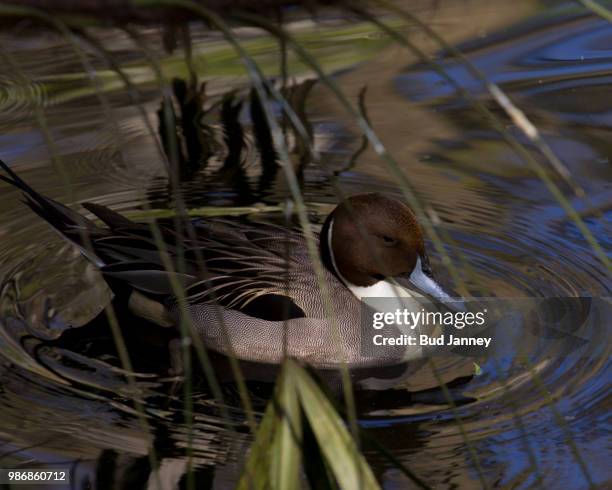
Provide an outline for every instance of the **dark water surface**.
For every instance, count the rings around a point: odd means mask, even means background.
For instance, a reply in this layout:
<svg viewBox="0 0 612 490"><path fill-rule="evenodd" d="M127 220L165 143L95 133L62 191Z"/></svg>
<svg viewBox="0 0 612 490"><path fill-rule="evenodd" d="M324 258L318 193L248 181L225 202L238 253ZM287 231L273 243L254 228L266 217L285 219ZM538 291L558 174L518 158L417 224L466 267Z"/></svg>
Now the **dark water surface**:
<svg viewBox="0 0 612 490"><path fill-rule="evenodd" d="M167 487L180 480L186 464L182 393L168 372L167 332L152 332L131 317L123 317L122 325L137 373L137 394L127 382L107 327L99 315L110 296L97 271L21 203L18 191L0 184L0 469L21 466L71 468L75 489L90 481L122 481L125 488L140 488L148 479L147 443L130 399L136 396L143 404ZM611 279L583 235L535 173L444 78L381 35L371 25L324 17L320 26L305 21L294 27L306 44L352 98L367 84L365 100L369 119L419 195L437 214L435 224L471 293L499 297L610 297ZM90 200L136 216L173 207L162 156L150 129L157 131L161 94L149 56L157 60L166 79L189 77L182 51L164 54L158 29L141 30L141 47L120 29L91 31L134 83L129 91L104 57L82 42L86 64L64 38L23 24L0 33L0 156L37 190L68 205ZM360 406L362 425L415 473L436 488L479 488L479 470L490 488L583 488L610 483L609 453L610 318L602 318L600 327L582 334L588 341L568 355L554 351L526 353L510 347L501 359L480 361L482 372L455 392L469 402L456 409L471 444L467 445L446 402L436 394L403 403L406 387ZM586 194L580 197L549 168L548 172L607 254L611 247L612 155L612 25L569 2L448 2L432 10L417 5L416 12L465 54L492 81L500 85L527 114L571 174L574 185ZM305 166L303 191L314 220L320 222L337 198L328 171L338 171L338 181L345 194L376 190L400 197L396 182L370 147L348 165L362 141L358 131L328 90L315 84L305 107L327 170L312 164ZM278 219L277 207L288 193L279 175L265 186L252 135L247 131L244 175L226 174L219 167L227 155L216 149L207 168L184 176L182 187L188 206L212 214L236 211L235 206L252 206L251 219ZM231 486L250 435L238 410L228 430L202 381L195 380L194 456L200 480L215 478L215 489ZM212 104L231 88L247 86L239 58L219 37L193 26L194 65ZM523 135L490 100L482 85L461 64L434 48L418 29L395 23L441 63L449 76L498 114L510 134L527 144ZM240 36L270 75L278 73L277 44L247 29ZM367 454L385 488L405 488L410 482L376 454ZM443 367L446 380L472 373L471 366L449 363ZM443 283L452 284L438 254L430 247L433 265ZM302 79L310 75L290 57L290 69ZM228 385L224 392L229 403L238 407L238 394ZM426 376L409 383L410 390L429 388ZM267 393L253 389L256 405L262 408ZM470 456L470 447L478 454L478 466ZM248 108L239 117L248 126Z"/></svg>

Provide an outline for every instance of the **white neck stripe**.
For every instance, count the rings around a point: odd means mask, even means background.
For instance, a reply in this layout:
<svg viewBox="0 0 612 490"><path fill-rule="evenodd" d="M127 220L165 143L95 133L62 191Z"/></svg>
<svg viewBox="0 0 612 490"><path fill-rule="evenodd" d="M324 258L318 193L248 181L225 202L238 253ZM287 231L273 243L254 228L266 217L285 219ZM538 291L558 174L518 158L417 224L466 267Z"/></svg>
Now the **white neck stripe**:
<svg viewBox="0 0 612 490"><path fill-rule="evenodd" d="M333 266L334 270L340 279L350 288L351 283L344 278L340 272L338 268L336 263L332 245L332 237L334 221L332 217L330 220L327 236L327 244L332 266Z"/></svg>

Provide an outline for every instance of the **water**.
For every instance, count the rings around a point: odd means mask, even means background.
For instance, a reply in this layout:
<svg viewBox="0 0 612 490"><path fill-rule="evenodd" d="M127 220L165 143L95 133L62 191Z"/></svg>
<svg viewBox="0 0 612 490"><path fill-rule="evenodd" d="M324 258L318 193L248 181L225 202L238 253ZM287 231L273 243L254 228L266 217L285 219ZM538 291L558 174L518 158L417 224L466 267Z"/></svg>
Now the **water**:
<svg viewBox="0 0 612 490"><path fill-rule="evenodd" d="M124 331L137 373L137 394L125 380L109 330L99 314L109 295L98 273L25 207L14 190L3 184L0 199L0 467L9 468L24 463L70 469L77 489L89 481L121 481L130 489L147 482L147 452L141 424L129 400L135 395L143 402L167 482L180 480L185 465L186 434L180 388L169 374L168 332L152 332L132 318L124 317ZM546 296L609 297L611 280L583 236L542 182L452 85L366 24L347 24L340 18L326 18L319 27L306 22L298 27L305 43L352 97L367 85L365 100L369 119L419 195L440 217L436 226L471 292L501 297ZM0 95L0 153L36 190L69 205L88 199L139 216L148 206L160 211L173 206L164 165L150 128L157 129L160 94L155 74L142 51L124 31L96 29L95 36L131 78L135 87L127 91L101 55L85 44L89 76L69 43L58 36L22 25L2 32ZM610 250L610 160L612 26L571 4L518 2L509 7L479 2L442 4L435 9L416 7L419 14L465 52L473 63L524 109L587 197L578 197L550 170L550 174L606 252ZM603 486L610 477L606 444L610 345L604 318L600 328L590 332L587 344L567 357L552 351L532 355L528 364L512 349L500 362L484 361L481 375L458 384L453 393L466 402L456 409L489 487L530 488L541 475L544 488L586 488L589 481ZM420 477L436 488L479 487L479 474L446 401L435 392L411 402L400 389L361 403L361 425ZM346 166L361 143L358 130L327 91L317 83L305 104L325 166L338 172L338 182L345 194L374 190L401 196L395 182L370 147L359 154L353 166ZM250 218L279 220L279 212L261 212L284 201L287 191L278 175L265 186L252 134L247 132L244 175L223 172L224 148L215 148L208 169L184 176L182 185L188 205L220 213L219 207L259 205ZM214 478L219 489L232 484L249 435L240 412L232 412L232 428L226 427L201 378L197 379L194 398L195 420L194 455L200 481ZM208 82L206 93L212 103L231 87L245 86L239 61L218 35L194 29L195 68ZM457 62L436 51L414 27L403 29L439 59L448 74L500 116L511 134L527 144L521 132L488 99L483 87ZM307 164L302 187L314 220L320 221L337 199L327 171ZM157 29L141 30L142 43L159 61L166 76L188 77L182 53L164 54ZM277 73L276 45L250 30L241 34L269 74ZM377 454L367 453L375 472L388 488L405 488L407 479ZM471 364L447 362L442 371L446 380L473 374ZM428 372L409 382L412 391L436 385ZM450 278L430 244L433 265L442 282L450 285ZM256 407L263 408L267 394L252 388ZM231 405L238 405L236 392L229 384L224 391ZM248 127L248 109L239 118ZM289 67L306 75L292 59Z"/></svg>

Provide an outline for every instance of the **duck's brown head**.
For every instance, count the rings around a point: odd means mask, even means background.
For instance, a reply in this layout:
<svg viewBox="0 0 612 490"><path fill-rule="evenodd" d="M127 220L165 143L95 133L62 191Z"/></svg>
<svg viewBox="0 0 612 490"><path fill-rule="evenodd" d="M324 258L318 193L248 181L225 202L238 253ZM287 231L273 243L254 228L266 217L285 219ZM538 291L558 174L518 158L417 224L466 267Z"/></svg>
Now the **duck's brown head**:
<svg viewBox="0 0 612 490"><path fill-rule="evenodd" d="M422 230L414 214L409 207L401 202L378 193L368 193L353 196L343 201L329 216L321 232L321 250L326 266L340 278L347 286L368 287L385 280L392 279L411 282L415 287L437 297L442 289L431 279L431 271L424 243Z"/></svg>

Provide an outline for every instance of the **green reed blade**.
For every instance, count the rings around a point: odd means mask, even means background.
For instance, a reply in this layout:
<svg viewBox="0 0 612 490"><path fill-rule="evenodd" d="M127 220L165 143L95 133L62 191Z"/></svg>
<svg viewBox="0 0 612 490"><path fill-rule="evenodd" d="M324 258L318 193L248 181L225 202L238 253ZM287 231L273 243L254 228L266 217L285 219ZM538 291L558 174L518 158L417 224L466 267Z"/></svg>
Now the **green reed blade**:
<svg viewBox="0 0 612 490"><path fill-rule="evenodd" d="M407 47L417 55L421 61L430 65L433 69L447 80L468 100L473 104L475 108L489 119L493 125L506 139L521 156L527 161L533 158L511 134L506 130L504 126L488 108L481 102L466 91L453 79L446 73L440 65L427 57L422 51L409 41L407 37L387 26L376 18L371 18L371 21L377 25L385 32L395 39L401 44ZM535 455L528 442L526 442L528 457L537 474L537 482L541 487L542 483L542 476ZM514 408L514 421L519 431L527 437L526 429L518 412L517 406L512 399L511 403ZM505 382L502 382L505 398L510 399L511 395ZM577 454L577 449L573 448L572 453ZM357 12L363 15L368 15L361 12Z"/></svg>
<svg viewBox="0 0 612 490"><path fill-rule="evenodd" d="M172 286L177 299L181 315L189 330L191 338L197 353L214 393L218 400L222 400L220 388L204 345L198 335L192 335L194 328L189 314L184 287L178 282ZM240 397L251 431L255 432L256 422L245 382L230 341L220 309L216 307L215 313L223 334L227 340L228 357L230 362L230 366L238 387ZM175 132L170 130L167 138L172 144L174 151L174 160L169 163L169 176L174 195L178 213L175 222L182 226L179 218L187 215L185 207L180 190L177 173L178 169L176 158L177 145ZM168 85L163 74L162 68L133 29L124 27L141 48L153 66L162 94L166 94ZM198 265L206 277L207 271L204 259L200 252L196 249L196 258ZM186 228L190 239L195 240L196 235L191 222L186 221ZM170 118L169 104L164 104L164 117ZM157 247L165 247L159 233ZM173 128L171 119L166 125L166 129ZM216 300L216 294L211 294L214 304L218 306ZM172 267L171 261L167 260L165 268Z"/></svg>
<svg viewBox="0 0 612 490"><path fill-rule="evenodd" d="M291 360L286 361L287 368L294 376L296 389L299 394L303 410L322 453L340 487L348 489L376 489L380 488L370 467L363 456L359 452L359 450L341 418L325 395L304 369Z"/></svg>
<svg viewBox="0 0 612 490"><path fill-rule="evenodd" d="M314 162L327 172L332 186L341 200L345 200L346 196L339 185L333 173L320 158L316 149L313 144L312 137L302 121L300 116L271 83L266 82L266 87L270 92L276 101L280 105L301 139L303 139L311 154ZM396 458L391 457L387 450L386 454L381 447L378 447L379 452L403 473L416 483L420 488L430 488L421 480L403 463ZM381 259L376 248L372 246L362 224L357 220L357 230L361 237L366 243L373 256L374 260L380 263ZM328 481L326 477L328 471L326 466L323 461L323 465L313 464L315 473L317 473L315 480L317 485L327 485ZM347 202L347 210L350 216L354 216L354 211L351 206ZM361 110L363 115L366 113L365 106ZM449 405L453 406L453 400L449 399ZM320 476L326 483L318 479ZM307 474L309 469L307 464Z"/></svg>
<svg viewBox="0 0 612 490"><path fill-rule="evenodd" d="M272 32L279 36L283 35L287 37L289 45L299 53L305 61L316 71L322 80L334 93L353 116L359 120L360 114L354 110L350 103L334 82L329 79L323 72L314 60L287 34L271 25L267 22L253 15L244 16L244 17ZM379 153L392 168L400 180L401 186L407 199L413 198L411 204L413 208L417 207L419 203L410 192L408 184L396 163L386 150L376 135L367 122L362 118L360 122L368 137L374 139L375 147ZM483 487L486 488L487 484L485 479L483 470L477 453L470 442L467 434L463 427L459 418L455 414L455 419L460 429L461 435L468 448L468 451L473 461ZM448 391L443 383L433 360L428 360L438 382L441 386L444 395L454 411L454 402ZM430 227L434 235L431 241L440 243L435 231ZM448 259L447 264L449 271L453 271L453 266ZM460 284L463 283L458 277ZM420 208L416 208L417 213Z"/></svg>
<svg viewBox="0 0 612 490"><path fill-rule="evenodd" d="M282 370L277 380L273 396L268 403L264 416L260 423L241 477L236 489L271 489L288 490L301 488L299 476L299 467L302 457L302 425L301 410L293 373L284 363Z"/></svg>
<svg viewBox="0 0 612 490"><path fill-rule="evenodd" d="M66 25L43 12L36 9L24 8L3 4L0 8L0 15L8 12L10 16L16 12L20 15L37 18L49 24L61 34L71 45L86 69L88 67L86 56L72 37L70 32ZM137 383L133 375L132 365L113 305L109 303L104 309L118 353L120 361L126 373L126 378L128 385L133 393L137 393ZM63 161L60 157L48 127L44 110L35 103L34 107L39 125L43 134L53 160L57 165L73 203L76 199L70 177L64 168ZM138 421L143 431L148 449L147 453L150 465L153 472L156 487L161 490L161 484L159 479L157 454L153 442L151 429L148 423L144 406L136 396L133 400ZM94 251L89 237L83 230L79 230L84 247L90 251ZM21 74L22 79L27 82L25 76ZM19 68L15 71L20 73Z"/></svg>
<svg viewBox="0 0 612 490"><path fill-rule="evenodd" d="M129 95L136 105L147 129L156 144L159 154L167 169L169 169L168 159L159 142L157 135L141 102L138 91L132 83L102 44L82 30L78 30L78 34L83 37L102 55L126 86ZM218 401L218 405L225 428L229 431L233 430L232 423L225 401L206 350L199 338L194 335L194 345L199 362L204 372L214 398ZM212 216L256 212L258 208L199 208L186 211L189 216ZM177 216L177 212L170 210L152 210L145 200L145 210L140 212L126 213L133 218L160 218ZM157 226L155 221L153 226Z"/></svg>
<svg viewBox="0 0 612 490"><path fill-rule="evenodd" d="M270 488L270 475L269 471L271 446L278 428L277 419L277 414L273 403L269 402L265 412L254 435L254 440L249 450L249 454L236 488L238 490L266 490Z"/></svg>
<svg viewBox="0 0 612 490"><path fill-rule="evenodd" d="M344 199L344 194L339 187L333 174L319 158L318 154L312 143L311 137L308 132L307 128L305 128L299 116L276 89L272 84L267 83L266 86L276 100L281 106L295 128L310 148L314 161L323 167L323 169L328 171L332 185L341 199ZM425 484L417 477L400 461L395 458L391 459L387 458L401 471L421 487L427 488ZM362 237L374 252L373 255L374 259L380 261L380 258L369 242L367 235L363 229L363 226L358 226L358 230ZM454 403L447 390L445 393L449 405L454 408ZM349 205L348 207L349 215L353 212ZM464 436L467 441L467 436L464 430ZM435 370L435 364L431 367ZM366 113L363 109L361 113Z"/></svg>
<svg viewBox="0 0 612 490"><path fill-rule="evenodd" d="M595 14L608 21L608 22L612 22L612 11L594 0L577 0L584 6Z"/></svg>
<svg viewBox="0 0 612 490"><path fill-rule="evenodd" d="M335 96L344 108L355 120L375 151L385 162L392 176L396 178L404 197L416 215L440 256L460 294L467 296L467 290L462 278L453 264L436 230L429 219L425 211L427 207L422 203L395 159L388 151L374 130L358 109L354 107L335 81L323 70L317 61L292 35L261 17L253 14L237 13L233 16L239 20L250 23L267 31L280 38L285 38L287 43L298 55L318 76L321 81Z"/></svg>
<svg viewBox="0 0 612 490"><path fill-rule="evenodd" d="M409 183L393 158L388 152L376 134L368 123L352 105L334 81L329 78L322 70L314 58L287 33L259 17L251 14L244 14L236 17L250 22L267 30L278 36L285 36L288 43L319 76L321 80L336 96L349 113L355 118L375 149L388 165L399 181L405 197L420 218L433 243L441 253L443 259L455 281L467 295L467 291L462 280L454 268L435 230L425 214ZM429 359L429 363L446 399L450 405L464 441L478 473L483 488L488 488L480 460L459 418L455 413L455 405L450 393L442 381L433 359Z"/></svg>
<svg viewBox="0 0 612 490"><path fill-rule="evenodd" d="M187 464L186 468L187 480L187 488L191 490L195 489L195 483L192 469L193 459L193 413L192 388L191 345L190 335L188 327L182 319L180 323L183 371L184 418L187 435ZM104 92L100 86L93 67L84 52L77 43L69 29L62 21L58 20L58 24L68 36L87 72L91 74L95 84L94 88L105 111L107 119L112 122L115 135L115 139L121 158L123 159L121 148L123 139L120 130L112 113L109 103ZM183 271L182 260L182 241L180 235L181 230L177 215L177 230L179 234L179 240L177 244L178 266L179 273Z"/></svg>
<svg viewBox="0 0 612 490"><path fill-rule="evenodd" d="M345 196L332 173L320 159L316 150L313 146L311 138L299 117L292 108L272 84L267 83L267 88L281 106L301 137L306 141L309 146L315 162L320 165L323 169L328 171L332 185L342 200ZM387 455L384 454L396 467L420 486L426 485L417 477L400 461L395 458L390 459ZM358 226L358 230L362 237L370 247L373 252L374 259L380 261L377 251L370 244L366 233L362 226ZM454 409L455 405L449 392L444 392L446 399L450 406ZM353 212L349 205L348 207L349 215ZM467 435L465 431L462 433L467 441ZM433 364L432 369L436 370L435 364ZM442 380L438 375L438 380ZM461 424L460 419L457 423Z"/></svg>
<svg viewBox="0 0 612 490"><path fill-rule="evenodd" d="M253 59L244 49L231 30L219 16L204 7L187 0L178 0L171 2L160 0L139 0L138 5L178 5L193 11L208 23L219 29L240 55L244 61L258 96L262 104L266 118L271 129L276 149L280 157L281 164L295 204L297 213L306 242L308 253L314 268L318 284L324 300L326 315L332 322L333 332L337 336L339 331L333 309L333 305L324 274L324 270L318 253L318 249L306 211L305 205L296 176L291 165L283 133L276 120L267 100L262 74ZM342 361L341 368L344 392L349 412L349 417L353 433L357 435L356 414L349 375L345 363ZM338 338L337 346L341 345Z"/></svg>
<svg viewBox="0 0 612 490"><path fill-rule="evenodd" d="M344 172L351 170L355 165L358 159L368 147L368 140L366 136L362 134L362 140L359 146L351 156L347 164L341 169L335 172L337 176L338 175ZM365 98L367 90L367 86L365 86L359 91L358 101L358 105L361 116L365 120L371 125L371 122L368 116L366 107Z"/></svg>
<svg viewBox="0 0 612 490"><path fill-rule="evenodd" d="M486 489L487 485L482 468L480 464L478 455L470 442L466 432L463 427L459 418L454 413L456 422L460 428L460 432L468 448L468 450L473 460L482 484ZM435 374L436 378L441 386L445 397L454 412L455 405L450 394L443 383L441 378L439 375L434 362L430 359L430 365ZM318 74L321 76L322 71ZM352 429L356 432L356 428Z"/></svg>
<svg viewBox="0 0 612 490"><path fill-rule="evenodd" d="M515 106L501 89L493 83L462 53L456 48L445 41L437 32L414 15L386 0L373 0L383 7L409 22L413 22L420 26L424 31L444 49L463 62L470 73L483 83L493 98L508 114L515 123L543 154L550 164L573 190L578 197L585 197L584 191L577 187L568 171L549 146L542 138L537 129L526 117L522 111ZM503 123L484 104L473 102L479 111L483 112L493 125L506 139L544 183L554 197L577 227L598 258L608 270L612 270L612 265L603 249L572 205L539 162L506 130ZM385 32L392 33L396 40L406 38L392 29L385 28ZM467 94L468 101L476 100L471 95ZM453 86L458 85L453 81Z"/></svg>
<svg viewBox="0 0 612 490"><path fill-rule="evenodd" d="M189 348L193 345L214 397L218 400L221 414L229 430L231 426L231 420L227 411L216 375L205 346L195 331L187 308L186 293L183 286L172 275L171 286L181 313L179 325L183 344L183 358L189 356ZM177 230L181 232L184 223L186 227L187 234L191 240L195 240L195 232L190 221L183 223L183 219L187 214L179 187L178 164L178 146L175 132L170 129L175 127L174 116L170 103L163 103L162 108L162 116L165 122L164 126L169 134L165 134L169 152L168 173L175 199L176 211L174 223ZM251 430L255 432L256 422L242 375L232 350L229 354L230 364L238 385L240 397ZM141 49L152 65L162 94L167 102L167 85L161 66L134 30L123 27ZM151 221L150 226L165 269L170 272L174 272L174 265L167 252L166 246L156 221ZM191 431L189 431L188 458L187 476L189 486L193 488L195 484L191 468ZM190 383L191 374L189 365L186 365L185 390L186 398L188 394L187 387ZM196 258L201 270L206 273L203 259L198 252ZM178 269L184 268L184 258L181 253L177 261ZM224 328L223 320L217 307L216 312L220 319L220 323ZM182 243L180 236L177 244L182 252ZM188 410L190 401L186 400L186 405Z"/></svg>
<svg viewBox="0 0 612 490"><path fill-rule="evenodd" d="M302 456L302 431L301 410L293 372L285 365L277 396L272 400L278 419L278 426L272 443L270 467L270 477L271 487L280 490L297 490L301 488L298 471Z"/></svg>
<svg viewBox="0 0 612 490"><path fill-rule="evenodd" d="M580 217L549 177L546 172L541 166L517 140L506 130L502 122L483 104L466 91L435 62L429 59L404 36L372 17L373 22L403 45L410 48L414 52L425 62L432 66L439 73L461 92L460 93L491 121L492 125L499 131L519 154L527 161L553 194L575 222L600 259L609 267L609 261ZM565 437L574 458L585 475L587 482L593 482L590 473L579 451L572 438L564 418L557 411L549 394L543 392L557 421L569 436ZM383 3L396 13L409 20L415 21L445 48L464 61L468 67L472 66L469 60L455 48L447 44L435 31L411 14L388 4L387 0L375 0ZM491 85L477 69L473 67L474 75ZM537 469L537 460L532 453L530 458ZM497 90L498 95L503 93L495 86L493 90ZM541 478L537 480L541 485ZM602 254L597 254L599 249Z"/></svg>

